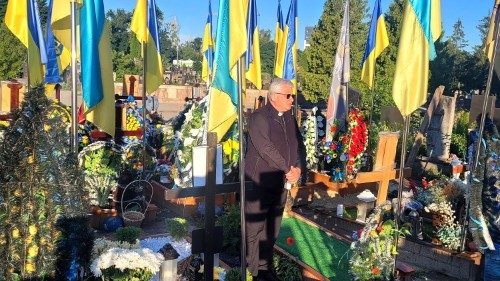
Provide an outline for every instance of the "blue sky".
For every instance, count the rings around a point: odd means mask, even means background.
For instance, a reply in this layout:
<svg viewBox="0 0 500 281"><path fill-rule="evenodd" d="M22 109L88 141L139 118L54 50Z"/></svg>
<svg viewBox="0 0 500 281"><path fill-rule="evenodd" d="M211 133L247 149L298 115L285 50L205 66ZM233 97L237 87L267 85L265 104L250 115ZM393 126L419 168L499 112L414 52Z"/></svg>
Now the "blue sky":
<svg viewBox="0 0 500 281"><path fill-rule="evenodd" d="M452 27L458 18L462 20L466 37L469 43L469 50L472 46L481 44L478 31L476 27L481 19L490 13L494 0L441 0L441 7L445 36L449 36L452 32ZM157 4L165 15L167 21L172 21L175 17L180 27L179 33L181 41L191 40L196 37L202 37L202 35L208 11L208 0L156 0ZM312 26L316 25L322 13L323 7L325 0L298 0L299 32L299 48L303 49L304 33L305 26ZM261 29L270 29L274 37L276 17L277 0L257 0L257 8L259 12L258 24ZM133 10L136 0L104 0L105 9L114 9L121 8L127 10ZM219 0L212 0L213 25L215 29L219 4ZM286 17L290 0L281 0L284 17ZM386 12L392 0L382 0L383 12ZM374 0L368 0L370 15L373 8Z"/></svg>

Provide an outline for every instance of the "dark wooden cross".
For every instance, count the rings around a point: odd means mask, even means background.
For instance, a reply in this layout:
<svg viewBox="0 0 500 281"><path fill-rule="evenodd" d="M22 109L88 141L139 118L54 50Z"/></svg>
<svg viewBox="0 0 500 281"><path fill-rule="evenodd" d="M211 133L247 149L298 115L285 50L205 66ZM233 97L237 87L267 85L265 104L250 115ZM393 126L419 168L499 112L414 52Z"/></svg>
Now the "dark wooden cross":
<svg viewBox="0 0 500 281"><path fill-rule="evenodd" d="M217 137L216 133L208 133L207 140L208 147L207 156L207 173L206 182L204 187L183 188L166 191L166 200L179 199L189 197L205 197L205 227L202 229L195 229L192 233L192 254L204 254L204 280L213 280L214 273L214 255L221 250L223 238L222 233L222 227L215 227L215 195L220 194L231 193L240 191L240 182L225 184L216 184L216 171L215 167L216 163ZM250 188L252 182L245 182L245 188ZM243 212L244 208L242 203L241 210ZM153 182L154 185L158 183ZM245 243L243 239L242 243Z"/></svg>
<svg viewBox="0 0 500 281"><path fill-rule="evenodd" d="M22 87L22 85L16 81L15 80L9 83L8 83L7 87L11 90L10 94L10 109L11 111L19 107L19 91Z"/></svg>

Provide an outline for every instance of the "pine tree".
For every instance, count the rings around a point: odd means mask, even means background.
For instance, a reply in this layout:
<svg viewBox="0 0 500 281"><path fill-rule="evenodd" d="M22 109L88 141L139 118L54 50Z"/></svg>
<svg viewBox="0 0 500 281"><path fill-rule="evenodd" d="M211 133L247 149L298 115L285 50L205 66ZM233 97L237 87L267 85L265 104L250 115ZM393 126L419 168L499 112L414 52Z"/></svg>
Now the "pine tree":
<svg viewBox="0 0 500 281"><path fill-rule="evenodd" d="M55 225L59 216L64 215L69 217L83 214L88 205L86 201L87 197L81 183L82 178L77 169L76 155L72 154L68 142L68 123L62 121L63 109L45 97L44 88L40 86L32 89L27 93L20 109L13 110L13 119L4 134L4 138L0 145L0 224L0 256L3 261L0 265L0 279L13 280L32 278L40 278L53 275L55 241L58 236Z"/></svg>
<svg viewBox="0 0 500 281"><path fill-rule="evenodd" d="M343 15L343 5L344 1L338 0L327 0L324 6L323 13L311 36L311 46L304 51L306 63L302 64L305 68L299 70L299 74L302 79L303 93L307 100L316 101L320 99L327 99L331 82L331 74L334 63L335 52L338 44L339 37ZM367 18L367 0L350 0L350 40L351 62L351 78L350 87L366 90L366 86L360 81L360 63L364 52L368 27L366 22Z"/></svg>

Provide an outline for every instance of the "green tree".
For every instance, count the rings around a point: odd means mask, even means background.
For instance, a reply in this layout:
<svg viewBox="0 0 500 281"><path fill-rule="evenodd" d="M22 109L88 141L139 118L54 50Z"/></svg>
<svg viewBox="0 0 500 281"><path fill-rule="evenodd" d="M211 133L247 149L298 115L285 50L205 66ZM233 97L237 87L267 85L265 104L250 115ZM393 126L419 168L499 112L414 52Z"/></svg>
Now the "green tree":
<svg viewBox="0 0 500 281"><path fill-rule="evenodd" d="M109 10L106 14L107 19L110 24L111 30L111 46L112 50L128 54L130 46L129 41L130 33L131 33L130 29L132 14L132 12L129 12L122 9L115 10Z"/></svg>
<svg viewBox="0 0 500 281"><path fill-rule="evenodd" d="M15 78L20 78L23 74L23 70L26 60L27 54L26 49L7 27L3 21L0 24L0 32L1 36L0 45L0 80L7 80Z"/></svg>
<svg viewBox="0 0 500 281"><path fill-rule="evenodd" d="M303 79L302 83L304 96L309 100L314 101L327 98L331 81L331 72L334 64L335 48L337 47L343 14L343 1L337 0L327 0L325 3L323 13L318 23L313 30L311 38L311 47L306 49L305 53L307 64L307 69L299 69L300 75ZM368 27L366 22L367 8L367 0L352 0L350 3L350 39L351 61L351 78L350 87L361 89L366 91L366 86L361 83L360 78L360 63L363 55Z"/></svg>
<svg viewBox="0 0 500 281"><path fill-rule="evenodd" d="M135 56L132 54L127 54L113 50L113 68L116 74L116 80L119 81L123 78L125 74L129 74L142 75L143 65L142 60L140 56Z"/></svg>
<svg viewBox="0 0 500 281"><path fill-rule="evenodd" d="M274 67L275 49L275 42L271 38L271 31L267 29L259 31L260 50L261 62L261 70L263 74L268 75L272 77Z"/></svg>

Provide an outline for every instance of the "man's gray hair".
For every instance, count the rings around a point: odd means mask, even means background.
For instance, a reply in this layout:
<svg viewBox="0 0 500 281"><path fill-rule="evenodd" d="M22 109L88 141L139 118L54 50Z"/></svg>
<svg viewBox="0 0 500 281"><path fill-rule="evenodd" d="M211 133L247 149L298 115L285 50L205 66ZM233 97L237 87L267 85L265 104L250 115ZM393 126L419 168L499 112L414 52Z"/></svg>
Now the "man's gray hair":
<svg viewBox="0 0 500 281"><path fill-rule="evenodd" d="M293 84L291 81L281 78L274 78L271 82L269 88L269 95L276 93L280 93L281 89L281 87L286 86L287 86L293 89Z"/></svg>

